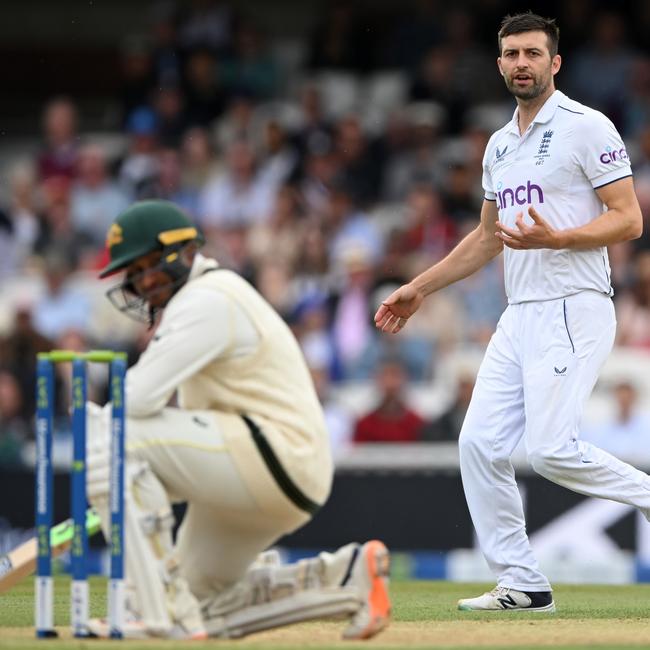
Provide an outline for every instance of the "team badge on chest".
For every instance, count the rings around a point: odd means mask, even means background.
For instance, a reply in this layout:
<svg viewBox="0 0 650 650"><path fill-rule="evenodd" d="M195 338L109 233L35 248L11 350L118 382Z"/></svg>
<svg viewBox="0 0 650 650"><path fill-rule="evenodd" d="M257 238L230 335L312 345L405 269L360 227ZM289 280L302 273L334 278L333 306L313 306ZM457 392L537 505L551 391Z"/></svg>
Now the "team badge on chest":
<svg viewBox="0 0 650 650"><path fill-rule="evenodd" d="M543 134L539 147L537 154L533 157L536 159L536 166L540 166L544 164L545 160L550 156L549 149L552 137L554 132L551 130L546 130Z"/></svg>

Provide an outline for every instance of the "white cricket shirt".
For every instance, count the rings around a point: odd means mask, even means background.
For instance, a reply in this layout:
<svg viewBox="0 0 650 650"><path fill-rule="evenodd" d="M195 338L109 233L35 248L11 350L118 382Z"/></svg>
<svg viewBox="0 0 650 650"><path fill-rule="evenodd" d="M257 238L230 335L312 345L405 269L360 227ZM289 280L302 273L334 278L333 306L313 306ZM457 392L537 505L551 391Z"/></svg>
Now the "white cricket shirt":
<svg viewBox="0 0 650 650"><path fill-rule="evenodd" d="M606 209L594 190L632 174L628 156L621 138L611 121L601 113L572 100L559 91L555 91L548 99L524 134L520 136L516 109L512 120L490 138L483 161L483 185L486 200L496 201L500 221L515 230L516 215L523 211L525 223L533 224L526 210L532 205L553 228L563 230L587 225ZM562 250L542 249L519 251L504 247L505 287L509 303L557 299L585 290L595 290L611 296L610 269L606 247L584 250Z"/></svg>

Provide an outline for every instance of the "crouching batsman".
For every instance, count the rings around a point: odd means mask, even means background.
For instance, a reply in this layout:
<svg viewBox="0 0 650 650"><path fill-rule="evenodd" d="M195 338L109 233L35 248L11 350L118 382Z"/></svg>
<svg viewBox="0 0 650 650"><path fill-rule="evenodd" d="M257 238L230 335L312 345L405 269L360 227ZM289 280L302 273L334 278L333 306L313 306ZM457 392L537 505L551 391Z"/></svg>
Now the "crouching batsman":
<svg viewBox="0 0 650 650"><path fill-rule="evenodd" d="M121 310L158 326L148 346L126 376L126 554L128 595L125 636L181 638L234 637L315 618L343 618L349 621L343 632L344 639L361 639L373 636L387 626L390 610L388 591L388 551L381 542L354 543L296 564L282 565L273 552L265 552L277 539L307 523L328 497L333 469L322 411L299 347L284 321L244 279L197 252L203 239L189 220L173 203L147 200L130 206L111 226L107 239L110 261L100 276L123 272L123 281L108 292L109 299ZM88 495L108 524L108 408L89 408L88 445ZM172 502L187 502L187 510L174 544ZM92 620L91 631L103 637L109 632L106 621ZM178 407L166 406L176 391Z"/></svg>

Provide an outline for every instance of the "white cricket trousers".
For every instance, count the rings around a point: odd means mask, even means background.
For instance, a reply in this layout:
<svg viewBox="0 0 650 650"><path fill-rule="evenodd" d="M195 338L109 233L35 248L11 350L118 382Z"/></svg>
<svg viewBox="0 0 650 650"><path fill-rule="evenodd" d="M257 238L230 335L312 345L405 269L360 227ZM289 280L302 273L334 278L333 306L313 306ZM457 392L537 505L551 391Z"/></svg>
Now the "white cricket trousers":
<svg viewBox="0 0 650 650"><path fill-rule="evenodd" d="M549 591L549 581L540 571L527 537L522 503L510 457L523 435L528 460L535 471L551 481L585 495L610 499L638 507L647 517L650 512L650 476L579 438L579 427L584 405L593 388L599 372L613 345L616 323L613 305L609 297L593 291L585 291L562 299L509 305L502 316L485 354L459 440L461 474L466 498L481 549L500 586L527 591Z"/></svg>

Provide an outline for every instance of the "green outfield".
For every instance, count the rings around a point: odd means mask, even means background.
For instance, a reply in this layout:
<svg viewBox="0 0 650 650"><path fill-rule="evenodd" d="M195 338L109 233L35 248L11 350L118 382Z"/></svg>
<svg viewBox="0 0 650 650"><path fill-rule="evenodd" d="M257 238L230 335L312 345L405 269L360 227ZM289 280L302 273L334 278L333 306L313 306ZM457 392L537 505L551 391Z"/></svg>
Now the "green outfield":
<svg viewBox="0 0 650 650"><path fill-rule="evenodd" d="M406 648L575 648L596 647L601 648L650 647L650 585L614 586L557 586L555 593L558 610L555 614L490 613L480 614L455 611L455 602L459 597L477 594L488 586L424 581L395 581L392 585L394 615L392 624L383 634L368 642L341 642L338 637L343 624L339 622L308 623L250 637L238 642L213 640L205 642L193 642L190 646L245 650L258 647L268 650L360 646L401 649ZM116 641L77 641L70 638L68 628L68 579L59 577L56 588L55 623L61 627L61 639L37 641L33 637L33 579L27 580L0 598L0 648L78 648L104 650L115 647ZM97 579L92 582L93 598L92 614L99 616L105 613L105 581ZM179 644L169 641L130 642L128 648L169 648Z"/></svg>

